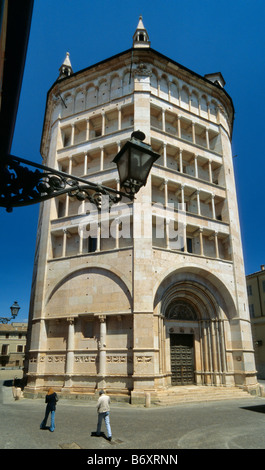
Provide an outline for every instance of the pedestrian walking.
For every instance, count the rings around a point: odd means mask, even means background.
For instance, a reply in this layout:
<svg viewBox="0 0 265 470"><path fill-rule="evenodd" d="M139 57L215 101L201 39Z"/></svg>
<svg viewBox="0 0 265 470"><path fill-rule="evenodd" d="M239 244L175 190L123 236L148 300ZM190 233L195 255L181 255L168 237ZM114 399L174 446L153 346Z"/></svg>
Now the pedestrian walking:
<svg viewBox="0 0 265 470"><path fill-rule="evenodd" d="M45 416L40 426L40 429L44 429L46 428L46 424L49 416L49 413L51 413L51 424L49 428L49 429L52 433L55 429L55 418L56 404L58 400L58 396L57 395L51 387L48 391L48 393L45 398L46 407Z"/></svg>
<svg viewBox="0 0 265 470"><path fill-rule="evenodd" d="M99 397L97 405L98 419L96 436L100 436L102 421L104 419L107 431L107 438L110 442L112 438L112 435L109 416L110 412L110 398L102 389L99 393Z"/></svg>

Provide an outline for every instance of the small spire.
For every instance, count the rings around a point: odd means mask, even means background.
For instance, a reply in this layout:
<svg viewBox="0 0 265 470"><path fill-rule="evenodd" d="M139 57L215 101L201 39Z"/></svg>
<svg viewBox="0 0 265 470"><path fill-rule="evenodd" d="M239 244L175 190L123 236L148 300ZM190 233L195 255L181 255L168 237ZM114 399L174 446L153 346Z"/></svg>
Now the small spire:
<svg viewBox="0 0 265 470"><path fill-rule="evenodd" d="M133 47L135 48L139 47L140 48L147 47L149 48L150 47L150 43L148 34L146 29L144 26L142 16L140 16L139 19L138 25L135 32L133 36Z"/></svg>
<svg viewBox="0 0 265 470"><path fill-rule="evenodd" d="M70 60L70 55L68 51L64 60L64 61L59 69L60 75L59 74L59 79L66 77L72 74L73 72Z"/></svg>

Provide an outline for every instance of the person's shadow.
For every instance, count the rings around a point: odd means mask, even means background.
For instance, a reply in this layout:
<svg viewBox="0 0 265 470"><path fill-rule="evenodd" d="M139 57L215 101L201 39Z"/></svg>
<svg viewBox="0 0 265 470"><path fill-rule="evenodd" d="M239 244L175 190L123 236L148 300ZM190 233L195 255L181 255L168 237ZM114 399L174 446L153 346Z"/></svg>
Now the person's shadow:
<svg viewBox="0 0 265 470"><path fill-rule="evenodd" d="M91 432L91 436L94 437L102 437L107 440L108 440L108 439L104 432L101 432L100 435L96 435L98 434L95 432Z"/></svg>
<svg viewBox="0 0 265 470"><path fill-rule="evenodd" d="M40 426L40 430L50 430L50 426L46 426L48 425L41 427Z"/></svg>

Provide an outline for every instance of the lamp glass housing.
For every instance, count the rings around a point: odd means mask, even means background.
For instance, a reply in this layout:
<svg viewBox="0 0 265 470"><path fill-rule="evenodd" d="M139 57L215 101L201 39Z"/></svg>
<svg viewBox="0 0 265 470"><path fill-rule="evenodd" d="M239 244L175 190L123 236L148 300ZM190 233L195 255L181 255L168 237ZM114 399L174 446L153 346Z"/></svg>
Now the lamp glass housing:
<svg viewBox="0 0 265 470"><path fill-rule="evenodd" d="M125 144L113 160L117 165L121 187L124 187L125 191L136 194L141 187L145 185L150 171L154 162L160 157L160 154L154 152L150 146L136 139L133 138Z"/></svg>
<svg viewBox="0 0 265 470"><path fill-rule="evenodd" d="M15 301L13 305L10 307L11 313L11 314L13 317L17 316L20 309L20 308L17 302Z"/></svg>

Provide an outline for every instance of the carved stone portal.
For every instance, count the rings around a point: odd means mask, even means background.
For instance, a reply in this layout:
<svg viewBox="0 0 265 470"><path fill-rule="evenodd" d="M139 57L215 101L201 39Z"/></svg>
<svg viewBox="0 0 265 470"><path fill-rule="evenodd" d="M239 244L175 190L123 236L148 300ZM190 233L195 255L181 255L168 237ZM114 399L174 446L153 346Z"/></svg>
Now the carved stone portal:
<svg viewBox="0 0 265 470"><path fill-rule="evenodd" d="M176 301L170 304L167 309L165 315L166 318L170 320L198 320L198 318L195 310L193 306L189 303L181 300L182 301Z"/></svg>

